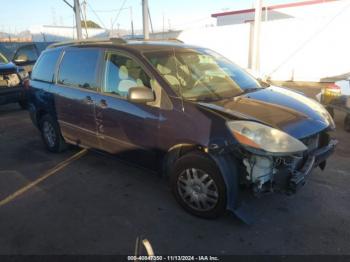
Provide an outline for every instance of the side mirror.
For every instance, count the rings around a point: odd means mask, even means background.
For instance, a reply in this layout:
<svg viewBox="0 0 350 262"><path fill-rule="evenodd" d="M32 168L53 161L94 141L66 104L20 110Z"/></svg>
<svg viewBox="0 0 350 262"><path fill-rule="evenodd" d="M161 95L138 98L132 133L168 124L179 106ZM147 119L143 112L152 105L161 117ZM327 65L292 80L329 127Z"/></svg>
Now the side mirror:
<svg viewBox="0 0 350 262"><path fill-rule="evenodd" d="M132 102L139 103L144 103L151 102L155 101L155 97L154 93L151 88L146 87L142 86L144 87L133 87L129 89L127 99Z"/></svg>
<svg viewBox="0 0 350 262"><path fill-rule="evenodd" d="M267 81L262 79L263 78L257 78L257 80L260 84L262 87L270 87L271 86Z"/></svg>
<svg viewBox="0 0 350 262"><path fill-rule="evenodd" d="M20 55L14 59L13 62L18 65L22 65L27 63L30 62L28 56L24 55Z"/></svg>

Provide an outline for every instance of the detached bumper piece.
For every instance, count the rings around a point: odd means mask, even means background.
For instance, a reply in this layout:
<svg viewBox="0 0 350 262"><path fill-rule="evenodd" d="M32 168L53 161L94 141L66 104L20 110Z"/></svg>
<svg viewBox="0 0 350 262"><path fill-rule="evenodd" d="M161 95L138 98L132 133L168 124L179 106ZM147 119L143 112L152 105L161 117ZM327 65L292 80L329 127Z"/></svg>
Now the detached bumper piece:
<svg viewBox="0 0 350 262"><path fill-rule="evenodd" d="M288 193L295 193L306 183L306 179L315 167L322 165L326 160L335 150L336 146L338 143L338 141L333 139L334 140L330 140L329 144L326 146L318 149L312 152L308 157L302 168L298 171L291 171L291 175L288 183L287 190Z"/></svg>

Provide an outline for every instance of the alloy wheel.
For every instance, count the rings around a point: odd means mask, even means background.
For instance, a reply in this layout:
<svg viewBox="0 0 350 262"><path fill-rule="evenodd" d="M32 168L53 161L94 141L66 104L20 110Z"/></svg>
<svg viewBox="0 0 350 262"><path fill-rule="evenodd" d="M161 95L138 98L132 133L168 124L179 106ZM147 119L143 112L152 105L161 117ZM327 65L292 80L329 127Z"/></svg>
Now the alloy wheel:
<svg viewBox="0 0 350 262"><path fill-rule="evenodd" d="M56 142L56 133L54 128L50 122L46 121L43 124L43 132L45 139L50 147L54 147Z"/></svg>
<svg viewBox="0 0 350 262"><path fill-rule="evenodd" d="M183 171L178 178L177 187L179 194L184 202L190 207L195 210L200 211L206 211L211 210L216 207L219 200L219 195L218 188L215 182L209 174L201 170L195 168L191 168Z"/></svg>

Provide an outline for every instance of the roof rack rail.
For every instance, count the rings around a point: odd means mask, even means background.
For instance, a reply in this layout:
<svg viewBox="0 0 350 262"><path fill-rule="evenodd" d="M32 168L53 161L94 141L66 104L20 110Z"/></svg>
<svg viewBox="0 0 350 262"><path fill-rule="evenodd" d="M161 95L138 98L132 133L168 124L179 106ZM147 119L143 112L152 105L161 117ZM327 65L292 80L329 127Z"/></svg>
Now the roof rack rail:
<svg viewBox="0 0 350 262"><path fill-rule="evenodd" d="M101 39L95 38L97 39L90 38L92 39L77 40L60 42L51 44L46 48L53 48L66 46L73 45L87 44L96 43L106 43L110 42L118 44L124 44L128 42L124 39L120 38L107 38Z"/></svg>
<svg viewBox="0 0 350 262"><path fill-rule="evenodd" d="M181 40L176 38L167 38L163 39L153 38L148 39L140 38L130 38L127 40L136 41L156 41L154 42L160 41L158 42L165 41L163 42L169 41L174 42L185 43Z"/></svg>
<svg viewBox="0 0 350 262"><path fill-rule="evenodd" d="M185 42L177 38L169 38L168 41L172 41L182 43L183 43Z"/></svg>
<svg viewBox="0 0 350 262"><path fill-rule="evenodd" d="M122 44L126 44L127 42L127 40L122 38L116 37L111 37L110 40L111 41L114 43Z"/></svg>

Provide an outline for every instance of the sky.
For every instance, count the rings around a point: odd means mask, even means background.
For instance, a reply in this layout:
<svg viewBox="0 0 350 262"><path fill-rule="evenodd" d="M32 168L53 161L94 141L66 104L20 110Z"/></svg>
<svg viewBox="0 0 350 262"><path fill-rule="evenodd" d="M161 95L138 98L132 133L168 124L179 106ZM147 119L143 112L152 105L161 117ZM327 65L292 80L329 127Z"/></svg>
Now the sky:
<svg viewBox="0 0 350 262"><path fill-rule="evenodd" d="M250 8L252 8L255 0L153 0L149 0L149 5L152 22L155 31L159 31L171 29L184 29L199 26L215 24L215 19L209 17L212 13ZM0 24L0 32L18 33L35 25L55 25L72 26L74 22L73 10L61 0L0 0L1 5ZM142 17L141 0L86 0L87 4L86 7L87 19L92 20L105 28L123 29L130 30L131 26L130 11L131 9L135 29L142 29ZM269 5L300 1L302 0L263 0L264 5ZM67 0L68 2L73 3L73 0ZM119 11L123 5L123 10Z"/></svg>

